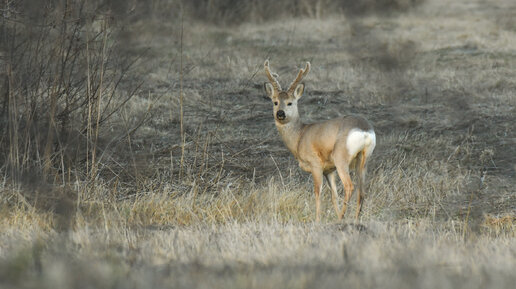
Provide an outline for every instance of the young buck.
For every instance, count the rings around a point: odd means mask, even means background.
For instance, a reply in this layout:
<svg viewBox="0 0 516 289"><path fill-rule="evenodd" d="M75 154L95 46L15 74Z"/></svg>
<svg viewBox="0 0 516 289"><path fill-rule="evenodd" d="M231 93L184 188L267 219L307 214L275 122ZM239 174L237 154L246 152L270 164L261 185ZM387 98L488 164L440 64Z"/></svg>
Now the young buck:
<svg viewBox="0 0 516 289"><path fill-rule="evenodd" d="M356 169L358 177L358 192L355 218L358 219L360 213L362 199L364 195L364 186L367 161L375 148L376 138L372 125L364 118L359 116L346 116L312 124L305 124L301 122L297 107L298 101L304 90L304 84L300 82L308 73L310 69L310 63L306 62L306 67L300 70L296 78L287 90L282 90L277 78L278 76L270 71L268 59L264 64L265 73L269 81L264 84L265 90L273 103L273 112L276 126L285 144L298 161L300 166L303 170L312 174L314 186L316 203L316 221L320 221L320 196L324 176L331 187L332 195L332 203L339 220L343 218L354 188L349 172L352 168ZM339 211L337 200L336 174L338 174L343 184L345 191L345 196L342 209Z"/></svg>

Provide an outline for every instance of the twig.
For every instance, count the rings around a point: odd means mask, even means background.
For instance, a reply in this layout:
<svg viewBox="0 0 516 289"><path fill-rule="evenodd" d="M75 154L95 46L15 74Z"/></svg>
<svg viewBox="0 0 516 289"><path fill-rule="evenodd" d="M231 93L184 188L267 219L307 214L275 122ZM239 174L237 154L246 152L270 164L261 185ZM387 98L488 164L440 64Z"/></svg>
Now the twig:
<svg viewBox="0 0 516 289"><path fill-rule="evenodd" d="M183 120L184 122L183 115L184 111L183 110L183 39L184 23L183 19L184 11L181 11L181 22L180 45L180 125L181 147L181 154L179 174L179 183L181 180L183 175L183 171L185 151L185 142L184 125Z"/></svg>
<svg viewBox="0 0 516 289"><path fill-rule="evenodd" d="M275 160L271 154L270 156L274 163L278 171L278 173L279 175L283 186L285 186L284 180L278 165L277 164Z"/></svg>

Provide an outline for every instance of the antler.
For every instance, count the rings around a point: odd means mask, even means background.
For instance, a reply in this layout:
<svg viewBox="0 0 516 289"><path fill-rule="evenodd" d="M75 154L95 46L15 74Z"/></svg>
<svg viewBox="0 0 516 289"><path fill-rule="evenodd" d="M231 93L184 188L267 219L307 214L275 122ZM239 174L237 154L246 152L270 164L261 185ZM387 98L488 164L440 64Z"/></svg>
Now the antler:
<svg viewBox="0 0 516 289"><path fill-rule="evenodd" d="M275 90L279 92L281 91L281 87L277 79L276 80L277 75L272 73L271 72L269 66L269 60L266 60L264 64L264 67L266 75L272 85Z"/></svg>
<svg viewBox="0 0 516 289"><path fill-rule="evenodd" d="M296 78L291 84L288 90L288 93L291 94L296 88L296 87L301 80L307 75L310 70L310 64L311 63L307 62L306 63L305 69L300 69L300 70L297 77Z"/></svg>

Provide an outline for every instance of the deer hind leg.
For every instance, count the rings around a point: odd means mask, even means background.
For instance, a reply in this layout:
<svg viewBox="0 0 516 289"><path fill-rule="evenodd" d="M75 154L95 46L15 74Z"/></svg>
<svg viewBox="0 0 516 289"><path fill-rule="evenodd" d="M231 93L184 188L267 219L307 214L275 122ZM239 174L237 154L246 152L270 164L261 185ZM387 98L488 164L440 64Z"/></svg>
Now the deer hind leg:
<svg viewBox="0 0 516 289"><path fill-rule="evenodd" d="M328 183L332 192L332 203L337 216L338 218L340 211L337 202L337 198L338 196L337 191L336 180L336 176L337 172L335 171L332 172L325 175L325 176Z"/></svg>
<svg viewBox="0 0 516 289"><path fill-rule="evenodd" d="M357 221L361 211L362 203L362 201L365 195L364 186L365 182L366 166L367 157L366 150L362 150L358 155L360 159L358 163L357 161L356 167L358 178L358 187L357 204L355 218Z"/></svg>
<svg viewBox="0 0 516 289"><path fill-rule="evenodd" d="M345 192L345 197L343 202L343 206L339 216L338 216L340 221L341 220L345 214L350 197L351 198L354 187L349 173L349 169L348 162L343 159L344 160L340 160L338 164L336 164L337 171L340 178L343 184Z"/></svg>
<svg viewBox="0 0 516 289"><path fill-rule="evenodd" d="M322 169L320 170L315 168L312 170L312 174L314 186L315 195L316 203L316 222L320 222L320 193L322 189L323 179L323 173Z"/></svg>

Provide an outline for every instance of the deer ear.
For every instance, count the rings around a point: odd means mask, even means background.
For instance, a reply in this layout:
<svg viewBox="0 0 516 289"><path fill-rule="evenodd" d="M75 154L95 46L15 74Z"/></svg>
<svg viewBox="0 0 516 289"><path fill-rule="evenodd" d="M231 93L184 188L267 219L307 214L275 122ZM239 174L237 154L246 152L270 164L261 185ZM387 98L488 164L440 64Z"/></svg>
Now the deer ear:
<svg viewBox="0 0 516 289"><path fill-rule="evenodd" d="M265 82L264 85L264 89L268 97L272 98L274 95L274 88L272 84L267 82Z"/></svg>
<svg viewBox="0 0 516 289"><path fill-rule="evenodd" d="M297 85L294 91L294 97L297 99L299 99L302 95L304 91L304 83L301 83Z"/></svg>

